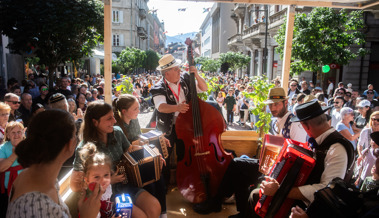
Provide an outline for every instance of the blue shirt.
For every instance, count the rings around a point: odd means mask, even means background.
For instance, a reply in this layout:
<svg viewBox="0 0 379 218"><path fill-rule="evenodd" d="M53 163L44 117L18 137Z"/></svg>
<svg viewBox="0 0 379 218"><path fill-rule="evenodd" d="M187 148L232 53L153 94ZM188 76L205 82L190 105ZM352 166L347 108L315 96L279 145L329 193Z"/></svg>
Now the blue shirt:
<svg viewBox="0 0 379 218"><path fill-rule="evenodd" d="M8 141L6 142L0 146L0 159L5 159L9 157L13 152L13 150L12 152L13 146L10 141ZM5 188L7 188L9 180L10 172L5 172L5 177L4 184ZM18 162L17 158L10 167L14 167L20 165ZM19 170L18 173L19 174L23 171L21 170Z"/></svg>
<svg viewBox="0 0 379 218"><path fill-rule="evenodd" d="M339 133L340 132L343 130L347 129L351 135L354 135L354 132L350 124L349 123L349 128L345 126L346 125L341 122L339 122L336 127L336 129ZM352 141L349 140L352 144L354 148L355 151L356 149L356 140Z"/></svg>

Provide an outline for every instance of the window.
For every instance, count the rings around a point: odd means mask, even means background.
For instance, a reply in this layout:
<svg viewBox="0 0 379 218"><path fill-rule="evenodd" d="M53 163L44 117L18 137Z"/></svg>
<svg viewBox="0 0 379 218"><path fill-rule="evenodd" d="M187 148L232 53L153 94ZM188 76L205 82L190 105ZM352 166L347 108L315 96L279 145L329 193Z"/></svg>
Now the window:
<svg viewBox="0 0 379 218"><path fill-rule="evenodd" d="M204 42L205 46L206 45L210 42L210 37L208 37Z"/></svg>
<svg viewBox="0 0 379 218"><path fill-rule="evenodd" d="M112 22L115 23L123 23L123 11L112 11Z"/></svg>
<svg viewBox="0 0 379 218"><path fill-rule="evenodd" d="M113 37L113 46L124 46L124 39L123 34L114 34Z"/></svg>
<svg viewBox="0 0 379 218"><path fill-rule="evenodd" d="M113 46L120 46L120 39L119 35L115 34L113 36Z"/></svg>

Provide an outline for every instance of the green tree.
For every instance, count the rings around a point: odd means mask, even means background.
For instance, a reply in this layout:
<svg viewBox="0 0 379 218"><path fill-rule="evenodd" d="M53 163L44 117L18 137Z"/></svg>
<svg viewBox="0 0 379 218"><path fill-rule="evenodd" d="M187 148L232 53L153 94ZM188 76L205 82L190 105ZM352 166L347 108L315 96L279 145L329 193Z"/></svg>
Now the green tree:
<svg viewBox="0 0 379 218"><path fill-rule="evenodd" d="M123 50L122 51L116 62L119 65L124 68L125 71L123 72L127 73L131 73L135 70L139 68L143 67L143 62L144 64L146 56L146 52L136 48L125 47L127 48Z"/></svg>
<svg viewBox="0 0 379 218"><path fill-rule="evenodd" d="M237 52L229 52L225 53L222 53L220 56L220 63L226 65L228 65L230 70L234 70L233 71L240 68L248 66L248 65L250 62L250 57L241 53Z"/></svg>
<svg viewBox="0 0 379 218"><path fill-rule="evenodd" d="M214 60L207 57L198 57L195 59L195 63L201 65L201 68L200 68L202 71L217 72L218 69L220 68L221 64L219 60Z"/></svg>
<svg viewBox="0 0 379 218"><path fill-rule="evenodd" d="M363 32L361 31L364 26L364 22L362 16L364 11L354 11L348 12L344 9L340 10L336 10L331 8L314 8L308 15L303 13L296 15L294 25L294 32L292 48L292 54L291 73L297 74L303 71L308 70L315 72L320 71L322 66L333 63L341 65L348 64L350 60L354 59L359 56L364 56L367 52L365 49L361 48L356 51L350 47L354 45L362 45L365 41L365 37ZM285 40L286 22L283 23L274 39L278 42L277 52L283 57Z"/></svg>
<svg viewBox="0 0 379 218"><path fill-rule="evenodd" d="M53 82L53 73L58 65L67 61L76 61L85 56L91 55L91 51L99 42L103 40L103 4L98 0L0 0L0 12L1 16L0 23L0 33L5 35L12 39L8 45L11 52L20 54L24 56L36 56L40 58L39 63L49 67L50 86Z"/></svg>
<svg viewBox="0 0 379 218"><path fill-rule="evenodd" d="M143 67L147 70L155 70L159 64L158 63L160 57L158 53L152 50L148 50L147 52L146 50L146 57L144 62L144 66Z"/></svg>
<svg viewBox="0 0 379 218"><path fill-rule="evenodd" d="M274 87L274 84L268 82L268 78L256 76L250 79L249 86L253 87L253 92L250 93L244 92L243 93L246 98L252 100L254 104L254 107L249 109L251 112L259 117L259 121L254 124L257 128L257 132L259 133L259 141L258 139L259 144L257 154L260 154L260 150L262 145L263 139L264 134L267 134L270 128L271 119L272 115L271 113L266 113L266 106L267 106L264 102L268 97L269 90Z"/></svg>
<svg viewBox="0 0 379 218"><path fill-rule="evenodd" d="M199 93L197 94L200 99L204 100L204 101L208 99L208 95L209 96L213 93L215 93L224 87L224 85L223 84L219 84L218 78L216 77L212 77L206 78L204 73L203 73L200 75L204 78L205 78L208 89L206 92Z"/></svg>

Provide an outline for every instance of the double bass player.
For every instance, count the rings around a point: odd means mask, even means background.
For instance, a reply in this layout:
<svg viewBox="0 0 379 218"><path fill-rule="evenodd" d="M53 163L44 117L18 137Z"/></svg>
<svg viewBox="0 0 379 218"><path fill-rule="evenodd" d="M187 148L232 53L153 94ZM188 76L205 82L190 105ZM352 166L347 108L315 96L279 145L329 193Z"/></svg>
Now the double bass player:
<svg viewBox="0 0 379 218"><path fill-rule="evenodd" d="M152 95L152 102L155 106L157 117L156 116L157 129L163 132L170 141L172 147L168 147L169 155L171 155L173 146L174 146L177 139L175 128L176 119L179 114L187 112L189 108L188 102L190 101L190 76L186 73L182 74L180 67L181 63L180 60L176 60L171 54L166 54L158 61L159 65L157 68L161 73L163 77L158 83L154 85L150 91ZM189 66L189 72L194 74L197 81L196 87L198 92L202 92L207 91L208 87L204 79L199 75L195 66ZM166 185L169 181L169 177L170 173L167 166L163 173L166 180ZM179 160L183 155L184 151L177 147L176 149ZM169 157L166 161L168 167L169 165Z"/></svg>

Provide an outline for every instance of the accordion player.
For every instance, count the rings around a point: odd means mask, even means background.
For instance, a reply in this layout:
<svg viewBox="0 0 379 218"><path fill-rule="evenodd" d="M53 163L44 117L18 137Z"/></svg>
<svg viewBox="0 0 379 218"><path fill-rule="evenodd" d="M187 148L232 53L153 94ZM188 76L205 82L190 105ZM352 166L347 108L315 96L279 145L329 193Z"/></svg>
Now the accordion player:
<svg viewBox="0 0 379 218"><path fill-rule="evenodd" d="M168 151L166 141L166 139L161 131L153 130L150 131L146 133L142 134L141 134L139 138L142 144L156 145L154 146L157 147L159 151L165 159L168 157Z"/></svg>
<svg viewBox="0 0 379 218"><path fill-rule="evenodd" d="M254 209L257 214L262 217L273 217L277 218L282 217L288 217L291 208L294 202L294 200L286 198L291 188L304 185L315 164L315 160L313 157L313 153L307 145L290 139L284 139L284 143L278 155L277 155L275 163L270 170L268 175L276 180L280 183L280 187L273 197L270 197L262 194L262 190L259 191L259 196L260 198Z"/></svg>
<svg viewBox="0 0 379 218"><path fill-rule="evenodd" d="M161 168L160 155L154 145L145 145L140 147L141 149L130 152L125 152L122 157L120 161L117 165L119 172L125 174L126 180L123 181L124 185L129 182L134 185L138 187L142 187L149 184L159 180L161 172L160 171Z"/></svg>

